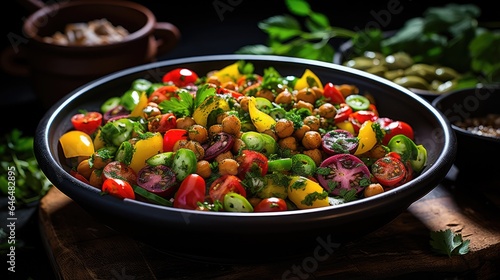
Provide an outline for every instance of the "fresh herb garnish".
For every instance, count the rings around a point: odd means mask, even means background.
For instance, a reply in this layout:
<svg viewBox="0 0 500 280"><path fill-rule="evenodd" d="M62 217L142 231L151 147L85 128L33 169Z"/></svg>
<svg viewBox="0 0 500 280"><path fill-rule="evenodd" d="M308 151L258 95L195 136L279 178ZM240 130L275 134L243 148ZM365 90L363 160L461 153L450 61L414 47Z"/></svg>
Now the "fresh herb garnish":
<svg viewBox="0 0 500 280"><path fill-rule="evenodd" d="M433 231L430 233L431 239L430 244L434 252L441 254L447 255L450 257L453 255L463 255L469 252L469 248L470 240L463 240L462 236L461 234L452 232L449 228L445 230L437 231Z"/></svg>

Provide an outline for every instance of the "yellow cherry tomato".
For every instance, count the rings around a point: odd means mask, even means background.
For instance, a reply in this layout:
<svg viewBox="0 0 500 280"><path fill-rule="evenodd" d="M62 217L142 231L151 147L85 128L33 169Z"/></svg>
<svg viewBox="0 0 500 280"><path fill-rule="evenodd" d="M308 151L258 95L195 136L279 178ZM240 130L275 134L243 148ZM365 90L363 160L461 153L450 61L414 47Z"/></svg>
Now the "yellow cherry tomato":
<svg viewBox="0 0 500 280"><path fill-rule="evenodd" d="M289 185L287 189L288 193L288 198L300 209L304 209L324 207L329 206L328 193L316 182L312 180L302 176L292 176Z"/></svg>
<svg viewBox="0 0 500 280"><path fill-rule="evenodd" d="M323 86L320 80L310 69L306 69L301 77L296 82L294 88L295 90L299 90L310 87L316 86L320 89L323 89Z"/></svg>
<svg viewBox="0 0 500 280"><path fill-rule="evenodd" d="M75 130L64 133L59 139L59 141L62 147L64 154L66 158L80 157L91 156L94 152L94 145L92 140L90 136L84 132Z"/></svg>
<svg viewBox="0 0 500 280"><path fill-rule="evenodd" d="M218 78L221 83L225 83L231 81L236 82L242 75L239 71L238 66L239 68L239 62L237 62L223 68L215 73L214 75L218 77Z"/></svg>
<svg viewBox="0 0 500 280"><path fill-rule="evenodd" d="M148 105L148 98L145 92L142 92L139 98L139 102L138 103L130 114L131 117L142 117L144 108Z"/></svg>
<svg viewBox="0 0 500 280"><path fill-rule="evenodd" d="M134 146L134 152L129 166L136 172L137 172L141 169L146 165L146 161L151 157L155 155L163 152L163 136L159 133L154 133L154 135L148 138L142 139L137 141Z"/></svg>
<svg viewBox="0 0 500 280"><path fill-rule="evenodd" d="M248 107L251 120L258 132L263 132L267 130L272 128L276 123L275 119L272 117L263 112L258 109L256 103L257 103L256 98L252 96L251 98L250 96Z"/></svg>
<svg viewBox="0 0 500 280"><path fill-rule="evenodd" d="M358 136L359 142L358 147L354 154L355 155L359 155L369 151L370 150L374 147L377 142L376 132L373 130L372 126L373 122L371 121L365 121L361 126L359 130Z"/></svg>

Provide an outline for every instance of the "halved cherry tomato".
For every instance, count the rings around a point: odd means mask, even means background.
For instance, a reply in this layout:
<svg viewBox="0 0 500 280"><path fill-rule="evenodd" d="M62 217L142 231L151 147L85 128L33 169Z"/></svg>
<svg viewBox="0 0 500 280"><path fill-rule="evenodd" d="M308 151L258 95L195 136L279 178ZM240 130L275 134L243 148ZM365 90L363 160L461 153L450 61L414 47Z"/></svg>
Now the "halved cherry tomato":
<svg viewBox="0 0 500 280"><path fill-rule="evenodd" d="M124 180L132 184L136 184L137 180L137 173L130 167L124 163L117 161L113 161L109 163L104 167L103 172L104 179L114 178Z"/></svg>
<svg viewBox="0 0 500 280"><path fill-rule="evenodd" d="M386 156L377 160L372 164L371 169L372 173L375 178L382 186L392 188L401 185L404 181L407 175L405 164L401 160L396 157L392 156Z"/></svg>
<svg viewBox="0 0 500 280"><path fill-rule="evenodd" d="M378 115L375 112L367 110L359 110L361 111L356 111L350 114L349 117L350 121L353 122L360 127L364 122L369 120L371 121L375 121L378 119Z"/></svg>
<svg viewBox="0 0 500 280"><path fill-rule="evenodd" d="M74 115L71 119L71 121L75 129L86 133L90 135L94 133L99 127L102 123L103 119L103 115L99 112L92 111L92 112L79 113Z"/></svg>
<svg viewBox="0 0 500 280"><path fill-rule="evenodd" d="M387 145L392 137L398 135L398 134L402 134L406 136L412 140L414 140L414 131L412 127L407 123L403 121L394 121L384 126L381 123L381 128L385 133L384 137L382 141L382 144Z"/></svg>
<svg viewBox="0 0 500 280"><path fill-rule="evenodd" d="M247 173L251 172L255 170L254 168L258 169L263 177L267 173L268 169L268 161L267 157L263 154L259 152L251 150L242 150L241 155L236 158L239 164L238 171L238 176L240 179L244 179Z"/></svg>
<svg viewBox="0 0 500 280"><path fill-rule="evenodd" d="M147 165L137 173L137 184L144 189L159 196L164 197L171 197L174 193L177 187L176 182L176 175L170 167L163 165L151 166Z"/></svg>
<svg viewBox="0 0 500 280"><path fill-rule="evenodd" d="M165 132L163 140L163 151L166 152L172 152L174 146L177 141L184 139L188 139L188 131L184 129L179 129L175 128L169 130Z"/></svg>
<svg viewBox="0 0 500 280"><path fill-rule="evenodd" d="M254 212L271 212L286 211L287 209L287 205L285 200L281 198L275 197L268 197L270 198L265 198L260 201L254 208Z"/></svg>
<svg viewBox="0 0 500 280"><path fill-rule="evenodd" d="M169 85L165 85L167 86L162 86L153 91L148 98L148 101L151 102L158 103L158 104L165 100L168 100L173 97L178 97L177 93L176 93L179 88L177 86Z"/></svg>
<svg viewBox="0 0 500 280"><path fill-rule="evenodd" d="M223 202L225 195L230 192L237 193L245 197L246 197L246 191L242 184L240 179L233 175L226 174L222 176L217 179L210 185L209 191L209 196L212 202L218 201Z"/></svg>
<svg viewBox="0 0 500 280"><path fill-rule="evenodd" d="M131 199L135 199L135 193L131 185L127 181L115 178L109 178L104 181L102 187L102 192L122 199L128 198Z"/></svg>
<svg viewBox="0 0 500 280"><path fill-rule="evenodd" d="M197 174L189 174L182 182L179 188L175 194L174 199L173 205L175 208L190 209L195 210L198 206L198 202L203 203L205 198L206 187L204 178Z"/></svg>
<svg viewBox="0 0 500 280"><path fill-rule="evenodd" d="M238 99L238 98L243 96L245 95L241 93L230 89L224 88L220 86L217 86L216 88L216 92L219 94L230 94L233 98Z"/></svg>
<svg viewBox="0 0 500 280"><path fill-rule="evenodd" d="M345 99L343 95L333 83L330 82L324 85L324 89L323 96L328 99L330 103L334 104L338 104L345 103Z"/></svg>
<svg viewBox="0 0 500 280"><path fill-rule="evenodd" d="M336 113L336 117L335 115L334 120L335 123L342 122L346 120L348 120L349 116L353 111L351 107L345 103L340 103Z"/></svg>
<svg viewBox="0 0 500 280"><path fill-rule="evenodd" d="M154 116L148 119L148 130L152 132L157 132L164 133L169 130L177 127L176 116L172 113L167 113L160 115Z"/></svg>
<svg viewBox="0 0 500 280"><path fill-rule="evenodd" d="M194 72L188 69L184 68L177 68L168 72L163 76L162 81L165 83L171 82L175 85L179 87L184 87L188 85L193 84L198 80L198 75Z"/></svg>

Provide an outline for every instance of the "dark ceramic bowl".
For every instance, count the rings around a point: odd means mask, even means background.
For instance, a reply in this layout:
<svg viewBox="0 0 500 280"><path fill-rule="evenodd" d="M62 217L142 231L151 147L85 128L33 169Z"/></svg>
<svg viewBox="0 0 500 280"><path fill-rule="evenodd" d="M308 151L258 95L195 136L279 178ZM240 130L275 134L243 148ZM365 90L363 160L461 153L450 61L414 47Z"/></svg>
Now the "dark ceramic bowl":
<svg viewBox="0 0 500 280"><path fill-rule="evenodd" d="M462 178L474 177L480 174L487 174L488 171L498 172L498 160L500 157L500 138L496 138L478 135L460 127L456 124L470 118L479 117L483 117L489 114L500 114L500 85L491 85L468 89L464 89L451 92L441 96L433 100L432 105L442 112L450 122L457 139L457 150L455 164L461 173L469 174L473 176L465 176Z"/></svg>
<svg viewBox="0 0 500 280"><path fill-rule="evenodd" d="M96 218L110 227L170 254L196 260L232 263L239 262L259 262L317 253L331 253L343 241L355 239L376 229L394 219L410 205L437 186L452 166L456 149L454 134L444 116L427 102L408 90L378 77L335 64L288 57L241 55L215 55L171 60L148 64L121 71L98 79L74 91L53 106L42 119L36 131L35 148L36 157L43 171L53 184ZM71 129L70 117L81 109L96 110L108 97L120 95L128 89L132 81L139 78L158 80L168 71L180 67L190 68L201 75L231 64L238 60L243 60L253 63L257 74L271 66L284 75L301 75L306 68L311 69L321 80L336 83L350 83L358 86L362 92L369 91L378 101L378 108L382 115L409 122L414 128L417 142L425 145L428 151L428 164L421 175L400 187L376 196L336 206L306 210L266 213L233 213L192 211L159 206L137 201L117 199L111 196L101 196L96 188L81 182L70 175L59 147L58 140L61 135Z"/></svg>

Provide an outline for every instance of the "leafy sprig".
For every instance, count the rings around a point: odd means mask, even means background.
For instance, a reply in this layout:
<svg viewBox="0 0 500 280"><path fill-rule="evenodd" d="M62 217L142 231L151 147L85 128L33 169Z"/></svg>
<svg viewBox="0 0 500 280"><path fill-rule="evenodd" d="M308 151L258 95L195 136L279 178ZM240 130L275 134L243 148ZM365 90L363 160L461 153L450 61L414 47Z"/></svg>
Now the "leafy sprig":
<svg viewBox="0 0 500 280"><path fill-rule="evenodd" d="M447 255L450 257L453 255L463 255L469 252L469 248L470 240L463 240L462 236L461 234L452 232L449 228L445 230L437 231L433 231L430 233L431 239L430 244L434 252L441 254Z"/></svg>

